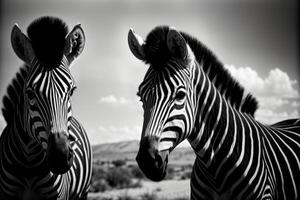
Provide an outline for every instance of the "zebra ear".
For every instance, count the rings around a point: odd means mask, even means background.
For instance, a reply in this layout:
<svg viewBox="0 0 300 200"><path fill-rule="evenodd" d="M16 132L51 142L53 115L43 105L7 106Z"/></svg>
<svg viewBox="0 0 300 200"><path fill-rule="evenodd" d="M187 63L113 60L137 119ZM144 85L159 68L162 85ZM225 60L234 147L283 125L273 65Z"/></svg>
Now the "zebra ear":
<svg viewBox="0 0 300 200"><path fill-rule="evenodd" d="M182 35L176 30L172 28L171 28L168 33L167 38L167 45L170 52L175 56L181 58L186 58L188 53L187 46L186 42Z"/></svg>
<svg viewBox="0 0 300 200"><path fill-rule="evenodd" d="M128 44L130 49L134 56L140 60L145 60L145 55L143 47L144 43L145 43L143 39L132 30L134 29L130 29L128 35Z"/></svg>
<svg viewBox="0 0 300 200"><path fill-rule="evenodd" d="M13 27L11 34L11 41L12 47L17 56L26 63L29 64L30 64L35 56L35 54L30 41L28 37L21 31L17 24L16 23Z"/></svg>
<svg viewBox="0 0 300 200"><path fill-rule="evenodd" d="M76 57L77 57L81 54L84 48L85 42L85 35L83 30L80 24L77 24L67 36L65 42L64 53L66 56L70 64Z"/></svg>

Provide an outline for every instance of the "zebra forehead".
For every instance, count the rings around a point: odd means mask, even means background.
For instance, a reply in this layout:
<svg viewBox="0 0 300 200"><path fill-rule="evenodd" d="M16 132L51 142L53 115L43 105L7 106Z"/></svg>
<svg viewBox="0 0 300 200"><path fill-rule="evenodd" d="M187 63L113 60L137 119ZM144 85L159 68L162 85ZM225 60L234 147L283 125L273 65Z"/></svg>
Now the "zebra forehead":
<svg viewBox="0 0 300 200"><path fill-rule="evenodd" d="M187 81L186 80L188 76L188 73L184 72L187 70L180 70L169 68L165 68L161 70L158 71L150 67L144 78L143 82L139 85L139 90L138 95L139 95L145 91L154 90L156 89L154 88L164 88L168 87L170 91L174 91L171 89L175 89L174 90L181 85L185 85Z"/></svg>
<svg viewBox="0 0 300 200"><path fill-rule="evenodd" d="M75 86L75 82L73 76L72 76L68 67L63 65L59 65L59 66L50 70L43 67L39 66L41 64L37 63L36 62L36 66L33 66L33 69L31 74L29 75L27 83L27 87L33 88L38 91L43 93L44 92L48 92L51 90L57 90L59 87L59 91L65 93Z"/></svg>

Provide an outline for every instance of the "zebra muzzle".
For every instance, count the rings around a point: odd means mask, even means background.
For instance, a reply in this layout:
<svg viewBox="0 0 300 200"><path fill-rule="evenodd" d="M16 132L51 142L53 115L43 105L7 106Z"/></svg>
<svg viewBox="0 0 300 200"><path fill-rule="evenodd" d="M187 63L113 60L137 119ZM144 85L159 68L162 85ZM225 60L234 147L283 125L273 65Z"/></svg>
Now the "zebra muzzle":
<svg viewBox="0 0 300 200"><path fill-rule="evenodd" d="M47 156L47 160L50 171L54 173L55 174L61 174L65 173L69 170L73 163L74 155L73 149L71 147L70 142L66 134L62 133L52 133L49 137L48 143Z"/></svg>
<svg viewBox="0 0 300 200"><path fill-rule="evenodd" d="M158 150L158 140L154 138L151 138L147 137L141 141L140 148L136 158L138 164L140 168L148 179L155 181L160 181L166 176L168 160L169 150L159 151Z"/></svg>

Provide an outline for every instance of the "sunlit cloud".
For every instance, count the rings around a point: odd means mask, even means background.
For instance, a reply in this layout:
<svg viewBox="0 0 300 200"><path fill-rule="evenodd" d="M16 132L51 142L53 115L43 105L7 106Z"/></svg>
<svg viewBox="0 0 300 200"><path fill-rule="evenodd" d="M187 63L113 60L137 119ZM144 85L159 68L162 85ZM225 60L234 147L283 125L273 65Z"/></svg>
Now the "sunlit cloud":
<svg viewBox="0 0 300 200"><path fill-rule="evenodd" d="M290 100L285 98L276 97L272 96L274 97L259 97L257 98L259 103L259 106L263 108L267 108L274 109L284 106L290 106L288 105L292 103L291 102Z"/></svg>
<svg viewBox="0 0 300 200"><path fill-rule="evenodd" d="M103 98L102 96L98 102L100 103L109 104L126 105L138 102L137 99L130 99L123 97L117 97L113 95L109 95L104 97Z"/></svg>
<svg viewBox="0 0 300 200"><path fill-rule="evenodd" d="M236 67L233 65L224 65L236 79L248 90L254 94L258 96L272 96L284 98L295 98L299 97L299 92L295 89L298 84L297 80L293 80L289 77L287 73L277 68L270 70L267 77L264 78L258 75L256 71L250 67Z"/></svg>
<svg viewBox="0 0 300 200"><path fill-rule="evenodd" d="M300 102L298 101L292 101L291 104L292 107L296 108L300 108Z"/></svg>
<svg viewBox="0 0 300 200"><path fill-rule="evenodd" d="M256 119L261 122L264 123L268 124L272 124L283 120L286 119L299 118L299 111L297 110L295 110L291 112L276 112L270 109L266 109L262 108L263 109L259 109L256 113Z"/></svg>
<svg viewBox="0 0 300 200"><path fill-rule="evenodd" d="M256 113L255 116L258 121L268 124L270 124L286 119L299 117L299 110L300 106L299 99L299 93L296 88L297 88L298 84L297 80L293 80L289 77L287 73L277 68L269 70L267 77L263 77L259 76L255 70L250 67L236 67L232 65L225 65L232 75L241 85L245 87L245 89L253 94L257 99L259 104L259 108Z"/></svg>

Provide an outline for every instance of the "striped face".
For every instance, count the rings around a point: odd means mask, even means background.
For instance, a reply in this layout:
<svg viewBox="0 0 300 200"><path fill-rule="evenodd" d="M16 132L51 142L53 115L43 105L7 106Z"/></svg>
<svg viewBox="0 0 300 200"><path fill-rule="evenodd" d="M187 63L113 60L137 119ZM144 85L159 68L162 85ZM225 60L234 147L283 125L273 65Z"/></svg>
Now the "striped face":
<svg viewBox="0 0 300 200"><path fill-rule="evenodd" d="M162 69L158 71L150 67L144 79L139 88L138 95L140 97L143 104L144 114L144 121L142 134L142 138L149 137L153 137L158 139L158 151L171 150L187 137L191 131L191 127L193 120L193 114L191 109L192 99L190 98L192 95L192 88L190 82L190 76L189 67L181 66L175 61L171 61Z"/></svg>
<svg viewBox="0 0 300 200"><path fill-rule="evenodd" d="M50 168L53 173L63 173L67 171L72 164L74 156L73 150L71 147L70 143L73 139L69 134L70 121L72 116L71 109L71 103L70 99L73 92L76 87L75 86L73 78L70 72L67 59L64 56L59 66L52 67L54 68L45 67L36 59L33 60L28 77L24 93L24 116L28 134L39 143L40 143L45 151L46 159Z"/></svg>
<svg viewBox="0 0 300 200"><path fill-rule="evenodd" d="M139 87L138 94L143 104L144 114L144 119L142 132L139 152L137 158L138 163L141 168L148 177L153 180L161 180L165 175L168 159L168 155L176 146L190 135L194 122L194 112L191 108L194 103L193 96L193 90L190 79L190 66L182 66L175 61L171 61L159 71L150 67L143 81ZM149 160L153 162L156 167L152 169L147 169L150 165ZM157 169L157 172L153 173L153 169Z"/></svg>
<svg viewBox="0 0 300 200"><path fill-rule="evenodd" d="M63 133L69 139L69 134L68 129L72 115L70 98L73 92L76 87L68 66L68 61L64 58L60 65L51 69L44 67L35 59L32 64L32 68L28 77L25 89L25 98L24 107L26 115L26 120L28 132L36 141L42 145L44 150L46 151L48 147L48 142L50 134Z"/></svg>
<svg viewBox="0 0 300 200"><path fill-rule="evenodd" d="M72 165L74 157L73 149L71 148L70 141L74 140L69 133L70 120L72 116L70 98L75 88L74 81L69 69L70 64L83 50L85 42L85 36L80 24L76 25L68 35L65 34L65 25L59 20L49 21L48 18L43 18L34 23L32 30L35 34L30 39L21 31L17 25L14 26L11 35L12 46L17 56L29 66L28 73L24 89L23 124L29 136L42 146L45 152L45 159L49 167L50 171L56 174L61 174L67 172ZM53 27L53 23L56 23L55 29L45 29L45 26ZM44 35L46 31L46 36L55 36L49 40ZM32 43L38 35L37 42ZM56 55L61 53L61 58ZM49 41L54 42L49 45ZM61 33L61 27L64 31ZM63 41L63 45L59 44Z"/></svg>
<svg viewBox="0 0 300 200"><path fill-rule="evenodd" d="M129 31L128 38L129 47L135 57L151 65L147 72L143 81L139 86L138 95L143 103L144 115L144 119L142 132L139 151L136 159L140 168L149 179L156 181L160 181L165 177L169 154L176 146L190 135L194 126L195 112L194 108L195 102L193 83L193 71L196 63L192 52L179 32L174 29L166 27L160 29L155 29L150 33L145 41L132 30Z"/></svg>

